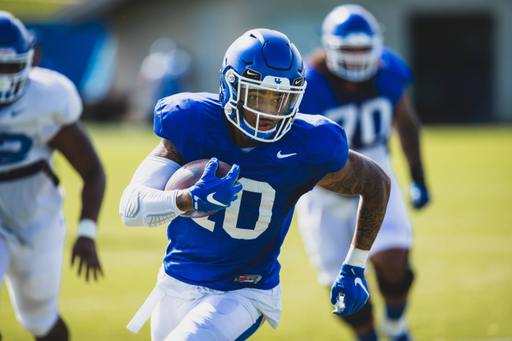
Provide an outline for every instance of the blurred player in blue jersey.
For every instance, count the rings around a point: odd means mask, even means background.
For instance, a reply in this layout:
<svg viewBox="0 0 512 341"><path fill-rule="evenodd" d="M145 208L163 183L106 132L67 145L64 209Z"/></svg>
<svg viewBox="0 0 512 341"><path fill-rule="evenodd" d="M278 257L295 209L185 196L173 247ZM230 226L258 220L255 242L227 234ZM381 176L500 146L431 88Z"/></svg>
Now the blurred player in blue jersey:
<svg viewBox="0 0 512 341"><path fill-rule="evenodd" d="M105 177L101 163L84 129L79 122L82 109L81 100L73 83L64 76L56 72L32 66L34 40L21 22L9 13L0 11L0 284L5 277L16 318L38 341L68 341L68 330L60 316L58 304L64 242L66 229L62 207L64 192L50 166L55 150L59 150L83 179L82 206L77 238L72 251L72 262L79 261L78 276L83 271L88 282L90 273L96 278L101 269L95 246L96 222L102 201L105 185Z"/></svg>
<svg viewBox="0 0 512 341"><path fill-rule="evenodd" d="M154 227L168 222L168 245L156 287L127 327L135 333L152 314L151 331L153 340L247 340L266 319L274 329L279 322L281 313L280 265L277 259L283 241L291 222L295 205L299 197L317 185L344 195L362 195L361 203L352 245L332 287L331 298L337 314L350 314L363 307L369 295L363 273L367 256L383 220L389 193L389 179L379 166L369 159L349 150L343 129L327 118L296 113L306 87L303 61L295 46L281 33L265 29L255 29L247 32L233 43L226 52L221 71L220 95L209 93L183 93L162 99L156 104L154 131L163 140L139 167L121 199L120 214L125 225ZM210 159L202 178L190 189L163 191L169 177L183 165L197 159ZM232 165L230 173L220 180L214 174L219 159ZM203 218L188 218L179 216L192 208L198 212L217 212Z"/></svg>
<svg viewBox="0 0 512 341"><path fill-rule="evenodd" d="M386 302L385 331L393 341L405 341L410 339L407 326L403 316L409 290L413 280L413 273L409 265L408 253L412 243L412 231L406 205L392 171L387 143L392 127L396 130L409 165L413 181L410 191L412 205L418 209L428 203L429 197L424 178L419 143L419 120L413 108L407 86L412 80L411 72L405 62L394 52L382 45L382 38L377 21L369 12L357 5L344 5L335 8L324 20L322 28L323 48L312 54L308 60L306 71L308 87L300 108L301 113L322 114L343 126L349 147L377 162L392 179L392 188L386 215L380 232L370 253L370 259L375 268L380 290ZM319 283L329 285L334 279L351 242L358 205L357 198L337 195L322 188L316 188L301 200L297 209L301 234L312 263L317 270ZM355 314L343 318L353 328L360 340L376 340L371 304L369 300L364 308Z"/></svg>

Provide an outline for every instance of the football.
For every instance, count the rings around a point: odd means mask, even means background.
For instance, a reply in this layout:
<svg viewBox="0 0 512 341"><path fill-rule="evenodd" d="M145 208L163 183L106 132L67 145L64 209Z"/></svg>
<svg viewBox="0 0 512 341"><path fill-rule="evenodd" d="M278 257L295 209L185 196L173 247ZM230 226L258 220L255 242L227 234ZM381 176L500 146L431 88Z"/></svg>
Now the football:
<svg viewBox="0 0 512 341"><path fill-rule="evenodd" d="M176 190L185 189L193 186L202 176L209 159L199 159L188 163L183 166L174 173L168 181L165 187L165 190ZM220 160L215 175L219 178L221 178L228 174L232 166ZM190 210L181 215L183 217L198 218L210 215L217 211L213 211L208 213L198 212L194 210Z"/></svg>

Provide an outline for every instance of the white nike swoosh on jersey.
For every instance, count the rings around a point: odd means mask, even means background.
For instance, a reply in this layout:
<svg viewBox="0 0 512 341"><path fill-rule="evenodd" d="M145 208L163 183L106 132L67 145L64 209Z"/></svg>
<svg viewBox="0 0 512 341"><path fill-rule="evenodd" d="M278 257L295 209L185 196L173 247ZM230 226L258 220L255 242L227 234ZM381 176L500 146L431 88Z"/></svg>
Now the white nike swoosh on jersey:
<svg viewBox="0 0 512 341"><path fill-rule="evenodd" d="M355 286L360 285L369 297L369 292L367 290L364 286L362 282L361 277L360 279L359 277L355 279Z"/></svg>
<svg viewBox="0 0 512 341"><path fill-rule="evenodd" d="M215 204L216 205L227 207L227 205L225 205L222 203L218 201L213 198L214 194L216 194L216 192L212 193L210 193L207 197L206 199L211 203Z"/></svg>
<svg viewBox="0 0 512 341"><path fill-rule="evenodd" d="M277 153L277 157L281 159L284 158L285 158L296 155L298 153L284 154L280 153L282 152L281 150Z"/></svg>

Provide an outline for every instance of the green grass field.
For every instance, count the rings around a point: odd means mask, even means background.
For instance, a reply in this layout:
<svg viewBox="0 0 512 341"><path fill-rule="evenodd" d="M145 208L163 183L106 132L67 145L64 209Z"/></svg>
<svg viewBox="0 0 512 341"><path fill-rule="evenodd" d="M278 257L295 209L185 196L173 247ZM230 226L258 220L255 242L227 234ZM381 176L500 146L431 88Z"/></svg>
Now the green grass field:
<svg viewBox="0 0 512 341"><path fill-rule="evenodd" d="M1 0L1 10L10 12L15 16L22 19L29 18L32 20L46 20L56 14L67 6L78 4L81 0L52 0L48 1L42 0Z"/></svg>
<svg viewBox="0 0 512 341"><path fill-rule="evenodd" d="M427 173L432 193L432 204L424 211L411 213L415 228L415 245L412 257L417 273L417 280L413 289L409 313L412 330L417 341L474 340L491 339L512 340L512 127L429 127L424 130L423 139ZM60 303L61 311L70 328L73 340L149 340L149 323L135 336L125 326L153 288L166 244L165 228L124 228L118 214L119 199L124 188L129 182L136 167L159 141L149 128L120 127L116 125L88 125L89 130L102 159L108 176L108 187L101 215L98 244L105 275L99 282L86 284L69 266L70 250L75 238L79 207L80 184L76 175L62 158L57 158L56 163L67 196L65 207L69 229L66 247ZM302 246L297 228L293 225L281 252L283 295L283 315L279 329L273 330L266 324L251 340L286 340L303 341L351 340L350 333L332 315L327 291L318 285ZM0 301L0 329L4 341L33 340L15 320L6 289L4 284ZM392 152L397 155L394 161L399 179L405 185L408 180L404 163L396 141L392 141ZM382 305L373 279L369 279L379 321L382 314Z"/></svg>

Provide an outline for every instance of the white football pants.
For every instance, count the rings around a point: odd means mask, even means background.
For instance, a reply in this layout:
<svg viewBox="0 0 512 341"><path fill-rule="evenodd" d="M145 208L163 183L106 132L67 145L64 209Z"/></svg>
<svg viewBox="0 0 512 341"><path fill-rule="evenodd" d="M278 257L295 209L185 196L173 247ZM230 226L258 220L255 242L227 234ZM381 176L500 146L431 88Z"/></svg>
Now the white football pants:
<svg viewBox="0 0 512 341"><path fill-rule="evenodd" d="M191 300L181 299L166 294L162 299L153 312L151 320L151 331L152 341L224 341L245 340L255 332L263 322L263 317L250 302L250 300L233 292L228 293L207 295L200 299Z"/></svg>
<svg viewBox="0 0 512 341"><path fill-rule="evenodd" d="M266 290L247 288L231 291L220 291L200 286L188 284L167 275L162 266L159 272L157 285L148 298L126 327L136 334L151 314L151 335L153 341L242 341L247 339L267 320L275 330L279 322L282 310L281 299L282 294L280 284L274 288Z"/></svg>
<svg viewBox="0 0 512 341"><path fill-rule="evenodd" d="M58 298L60 286L63 251L65 236L65 226L62 214L54 218L54 222L41 231L32 245L25 245L9 241L0 236L0 280L5 279L17 320L33 335L38 337L45 336L55 324L59 317L58 304Z"/></svg>

